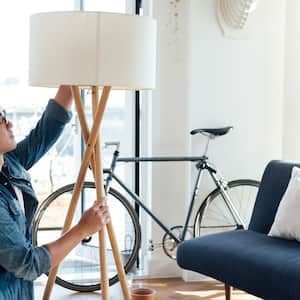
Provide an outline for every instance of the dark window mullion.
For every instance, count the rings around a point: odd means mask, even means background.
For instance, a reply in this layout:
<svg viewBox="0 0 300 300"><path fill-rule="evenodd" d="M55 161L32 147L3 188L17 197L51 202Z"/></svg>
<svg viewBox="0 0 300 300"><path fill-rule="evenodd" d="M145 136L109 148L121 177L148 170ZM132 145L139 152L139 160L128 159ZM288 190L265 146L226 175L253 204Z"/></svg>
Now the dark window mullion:
<svg viewBox="0 0 300 300"><path fill-rule="evenodd" d="M135 108L134 106L135 114L135 142L134 140L135 146L135 157L139 157L140 155L140 93L139 91L135 91ZM135 192L138 196L140 193L140 170L139 163L135 163L135 171L134 186ZM135 14L138 15L140 11L142 3L142 0L136 0L135 5ZM140 210L139 206L135 203L135 210L138 216L140 215ZM136 264L137 268L139 268L140 264L140 260L138 256Z"/></svg>
<svg viewBox="0 0 300 300"><path fill-rule="evenodd" d="M140 93L139 91L135 91L135 108L134 106L135 114L135 142L134 140L135 146L135 154L134 152L135 157L139 157L140 155ZM134 181L134 186L135 192L138 196L140 193L140 170L139 163L136 163L135 166L135 173L134 171L135 176ZM142 3L142 0L136 0L135 5L135 14L138 15L140 11ZM139 207L136 203L135 205L135 209L139 217Z"/></svg>

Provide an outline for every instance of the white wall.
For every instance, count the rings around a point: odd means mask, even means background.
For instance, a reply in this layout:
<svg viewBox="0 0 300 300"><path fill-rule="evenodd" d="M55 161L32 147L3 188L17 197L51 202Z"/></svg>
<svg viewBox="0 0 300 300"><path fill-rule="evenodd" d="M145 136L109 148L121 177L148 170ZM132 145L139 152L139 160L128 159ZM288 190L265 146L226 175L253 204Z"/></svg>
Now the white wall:
<svg viewBox="0 0 300 300"><path fill-rule="evenodd" d="M241 177L260 178L264 165L271 159L280 158L282 154L282 123L284 55L285 1L279 0L268 0L260 1L247 38L243 40L232 40L224 38L217 23L214 0L201 1L197 0L154 0L153 7L154 16L158 21L158 86L153 95L153 136L153 154L198 154L203 148L204 139L200 137L189 137L189 131L194 128L233 125L234 129L231 133L214 141L210 149L211 158L222 170L226 178L233 179ZM187 205L191 177L195 173L182 165L153 166L152 207L169 224L181 224ZM177 276L181 274L175 263L164 257L159 249L152 254L150 276ZM162 231L153 224L153 237L155 242L160 242ZM167 186L162 186L162 179Z"/></svg>
<svg viewBox="0 0 300 300"><path fill-rule="evenodd" d="M153 92L152 115L152 126L153 155L178 155L187 153L189 140L188 133L188 114L189 74L190 72L189 59L187 55L188 47L188 39L189 1L165 1L157 0L153 2L153 13L158 22L158 56L157 89ZM153 178L152 185L152 206L154 210L168 226L176 225L182 223L182 213L185 209L185 200L187 196L188 182L187 178L188 174L188 169L186 164L154 163L152 171ZM160 248L153 252L151 263L149 265L150 276L166 276L171 275L180 271L175 262L166 257ZM155 243L161 243L162 232L155 223L152 226L153 239Z"/></svg>
<svg viewBox="0 0 300 300"><path fill-rule="evenodd" d="M218 166L222 167L226 178L248 177L259 179L266 163L271 159L280 158L282 154L282 117L283 95L284 59L285 1L279 0L270 0L260 1L257 10L249 24L247 38L239 40L224 39L214 16L215 12L215 1L202 1L192 0L190 12L192 37L191 38L191 81L189 101L189 124L190 128L215 126L234 125L234 130L224 137L219 138L214 141L210 149L211 156ZM194 153L200 146L202 139L192 138L191 149Z"/></svg>
<svg viewBox="0 0 300 300"><path fill-rule="evenodd" d="M285 100L284 113L283 158L291 160L300 160L300 146L299 131L300 125L299 121L300 105L300 86L299 82L300 78L300 20L298 15L300 10L300 1L296 0L288 0L286 10L287 11L286 36L285 75Z"/></svg>

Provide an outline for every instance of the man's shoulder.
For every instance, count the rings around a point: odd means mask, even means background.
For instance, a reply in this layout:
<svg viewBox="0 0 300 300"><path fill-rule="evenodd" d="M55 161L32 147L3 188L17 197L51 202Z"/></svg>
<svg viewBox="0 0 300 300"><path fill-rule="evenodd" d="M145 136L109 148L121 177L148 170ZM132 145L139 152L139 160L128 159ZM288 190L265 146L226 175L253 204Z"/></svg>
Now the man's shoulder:
<svg viewBox="0 0 300 300"><path fill-rule="evenodd" d="M10 151L12 152L5 153L4 156L4 162L6 165L8 169L9 175L17 179L24 179L28 181L31 179L29 174L23 166L22 166L14 152L15 151Z"/></svg>

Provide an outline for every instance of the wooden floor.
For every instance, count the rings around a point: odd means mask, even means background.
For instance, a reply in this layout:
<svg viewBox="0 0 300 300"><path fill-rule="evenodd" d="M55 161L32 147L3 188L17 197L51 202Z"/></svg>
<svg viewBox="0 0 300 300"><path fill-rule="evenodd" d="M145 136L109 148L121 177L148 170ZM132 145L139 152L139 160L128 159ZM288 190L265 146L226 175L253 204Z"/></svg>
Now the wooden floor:
<svg viewBox="0 0 300 300"><path fill-rule="evenodd" d="M156 299L169 300L180 299L185 300L208 299L210 300L225 299L224 292L224 284L215 281L199 282L191 282L187 283L180 279L175 278L173 279L149 280L143 281L143 285L144 284L156 290L157 291L157 295ZM255 297L243 292L239 290L233 290L233 294L232 300L256 300L261 298Z"/></svg>
<svg viewBox="0 0 300 300"><path fill-rule="evenodd" d="M187 300L198 300L202 299L211 300L225 300L224 291L224 284L215 281L199 282L185 282L181 279L176 278L172 279L167 279L136 280L132 284L134 285L141 284L152 288L157 291L156 300L174 300L178 299ZM90 300L101 299L100 293L75 293L57 286L55 286L53 290L51 299L60 300L80 300ZM233 289L232 300L256 300L260 299L239 290ZM117 284L110 288L110 300L121 300L123 299L121 290L119 285ZM42 299L44 285L36 285L35 292L36 300Z"/></svg>

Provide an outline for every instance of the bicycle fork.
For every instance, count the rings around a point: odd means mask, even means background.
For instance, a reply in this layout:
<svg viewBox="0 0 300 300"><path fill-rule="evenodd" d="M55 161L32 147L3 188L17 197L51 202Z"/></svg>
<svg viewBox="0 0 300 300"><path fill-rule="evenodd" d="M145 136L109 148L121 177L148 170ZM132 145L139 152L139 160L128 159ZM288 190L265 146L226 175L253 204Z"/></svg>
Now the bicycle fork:
<svg viewBox="0 0 300 300"><path fill-rule="evenodd" d="M208 167L209 174L210 174L217 187L220 189L222 197L232 216L234 220L237 225L238 229L244 229L246 228L245 224L242 219L240 215L231 200L230 197L226 191L226 186L223 181L222 178L218 178L217 173L216 175L216 170L212 169L213 168Z"/></svg>

